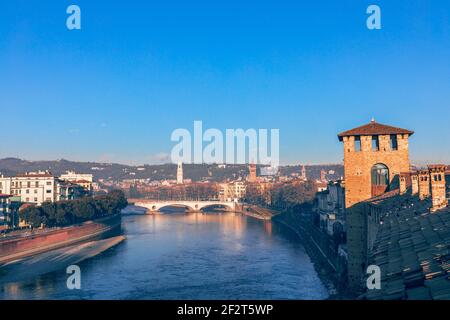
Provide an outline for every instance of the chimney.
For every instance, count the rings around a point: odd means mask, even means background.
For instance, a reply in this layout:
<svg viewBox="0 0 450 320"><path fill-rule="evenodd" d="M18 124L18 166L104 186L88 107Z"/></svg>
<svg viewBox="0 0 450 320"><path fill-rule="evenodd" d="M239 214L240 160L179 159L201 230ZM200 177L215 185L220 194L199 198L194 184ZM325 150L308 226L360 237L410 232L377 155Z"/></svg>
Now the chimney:
<svg viewBox="0 0 450 320"><path fill-rule="evenodd" d="M427 170L420 170L418 174L419 180L419 196L420 200L424 200L430 196L430 180L429 171Z"/></svg>
<svg viewBox="0 0 450 320"><path fill-rule="evenodd" d="M446 169L446 165L430 165L428 166L430 174L431 185L432 205L431 212L434 212L447 206L446 191L445 173Z"/></svg>
<svg viewBox="0 0 450 320"><path fill-rule="evenodd" d="M416 195L418 193L419 189L419 182L418 173L416 172L412 172L411 175L411 179L412 195Z"/></svg>
<svg viewBox="0 0 450 320"><path fill-rule="evenodd" d="M401 173L400 174L400 179L399 177L400 183L400 193L401 195L406 194L408 188L411 184L410 172L403 172Z"/></svg>

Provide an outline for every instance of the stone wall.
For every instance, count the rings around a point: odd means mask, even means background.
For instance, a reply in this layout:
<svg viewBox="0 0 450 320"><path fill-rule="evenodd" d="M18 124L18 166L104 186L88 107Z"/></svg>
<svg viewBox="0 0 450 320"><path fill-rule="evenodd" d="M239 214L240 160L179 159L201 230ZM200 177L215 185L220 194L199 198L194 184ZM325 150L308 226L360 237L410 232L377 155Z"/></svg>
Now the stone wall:
<svg viewBox="0 0 450 320"><path fill-rule="evenodd" d="M15 236L8 236L0 241L0 263L3 263L11 259L15 259L62 247L87 240L91 240L96 237L100 237L105 233L120 225L120 215L99 219L95 221L91 221L78 225L62 228L43 230L27 231Z"/></svg>

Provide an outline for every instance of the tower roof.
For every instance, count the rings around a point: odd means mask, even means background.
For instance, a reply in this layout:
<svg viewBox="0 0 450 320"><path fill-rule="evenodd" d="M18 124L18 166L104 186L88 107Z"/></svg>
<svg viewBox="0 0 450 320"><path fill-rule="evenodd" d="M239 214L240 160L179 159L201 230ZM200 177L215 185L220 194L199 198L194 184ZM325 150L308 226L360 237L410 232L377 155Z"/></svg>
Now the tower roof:
<svg viewBox="0 0 450 320"><path fill-rule="evenodd" d="M343 132L338 135L339 140L342 141L343 137L350 136L361 136L380 135L401 134L405 134L412 135L414 132L406 129L390 126L378 123L373 119L371 122L362 126Z"/></svg>

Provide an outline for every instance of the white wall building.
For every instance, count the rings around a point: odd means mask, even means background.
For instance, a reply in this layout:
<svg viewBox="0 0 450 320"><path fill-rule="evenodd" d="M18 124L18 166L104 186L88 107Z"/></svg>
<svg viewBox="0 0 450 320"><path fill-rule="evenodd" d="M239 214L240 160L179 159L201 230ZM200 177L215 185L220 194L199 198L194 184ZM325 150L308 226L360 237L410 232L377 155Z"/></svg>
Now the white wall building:
<svg viewBox="0 0 450 320"><path fill-rule="evenodd" d="M7 194L21 198L21 202L39 205L47 201L53 202L63 200L69 200L75 198L77 186L67 181L60 180L47 171L39 171L37 172L28 172L23 174L19 174L14 177L8 177L0 176L0 194Z"/></svg>
<svg viewBox="0 0 450 320"><path fill-rule="evenodd" d="M57 184L56 179L53 175L48 172L38 171L40 172L31 172L18 175L14 177L8 177L0 176L0 193L13 195L14 196L21 197L22 202L32 203L40 205L42 202L49 201L55 201L56 197L56 188Z"/></svg>
<svg viewBox="0 0 450 320"><path fill-rule="evenodd" d="M67 171L66 174L62 174L60 177L60 179L73 182L74 181L79 181L83 180L88 181L92 183L93 181L93 175L91 174L85 174L77 173L73 171Z"/></svg>
<svg viewBox="0 0 450 320"><path fill-rule="evenodd" d="M60 177L61 180L67 181L78 185L84 188L86 191L91 192L93 191L93 175L91 174L85 174L77 173L73 171L67 171L66 174L62 174Z"/></svg>

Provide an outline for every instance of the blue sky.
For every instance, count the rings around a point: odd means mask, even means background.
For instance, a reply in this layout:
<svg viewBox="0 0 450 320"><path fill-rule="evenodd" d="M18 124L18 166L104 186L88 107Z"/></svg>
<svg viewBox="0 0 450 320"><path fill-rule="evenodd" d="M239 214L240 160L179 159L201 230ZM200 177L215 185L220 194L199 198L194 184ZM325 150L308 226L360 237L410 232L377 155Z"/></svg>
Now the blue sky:
<svg viewBox="0 0 450 320"><path fill-rule="evenodd" d="M15 156L27 159L65 159L135 163L154 163L166 160L174 143L170 141L171 132L178 127L192 129L194 120L202 120L205 128L280 128L280 163L328 163L342 161L342 147L336 137L337 133L368 122L373 116L379 122L410 129L416 132L411 141L411 155L414 162L438 161L450 163L450 15L449 0L297 1L178 1L28 0L24 1L1 1L0 6L0 108L2 115L0 157ZM70 31L66 28L66 8L71 4L80 5L82 17L82 30ZM382 30L366 29L366 8L371 4L379 4L382 14Z"/></svg>

